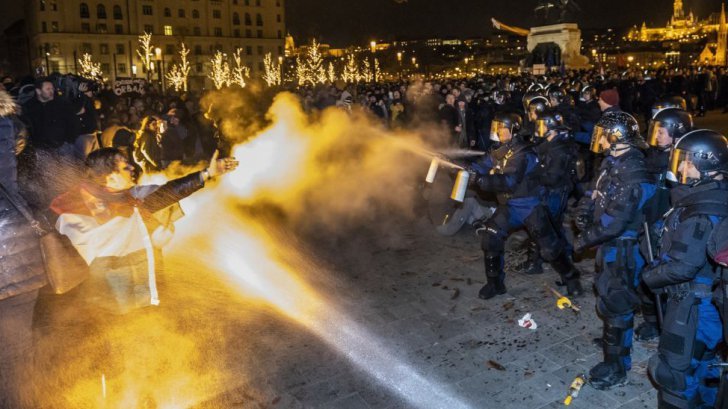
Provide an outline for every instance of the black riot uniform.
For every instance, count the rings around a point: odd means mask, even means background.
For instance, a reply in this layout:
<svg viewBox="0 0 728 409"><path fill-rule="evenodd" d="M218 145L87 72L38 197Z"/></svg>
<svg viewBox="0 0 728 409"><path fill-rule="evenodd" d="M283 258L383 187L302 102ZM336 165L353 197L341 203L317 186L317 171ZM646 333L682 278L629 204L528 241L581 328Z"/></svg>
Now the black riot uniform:
<svg viewBox="0 0 728 409"><path fill-rule="evenodd" d="M658 351L649 361L649 373L658 386L658 407L685 409L712 407L716 403L718 368L713 366L717 360L715 350L723 335L719 313L712 301L712 286L717 277L717 267L707 256L707 245L714 227L728 215L728 181L722 180L728 173L728 140L714 131L698 130L688 133L677 142L671 155L670 170L676 175L682 186L672 189L673 206L666 218L658 259L644 271L642 278L651 291L667 293L667 300L664 321Z"/></svg>
<svg viewBox="0 0 728 409"><path fill-rule="evenodd" d="M640 135L637 121L630 115L623 112L615 112L604 115L595 127L592 144L594 153L599 153L608 145L608 155L603 161L598 175L586 197L581 200L577 224L581 231L574 244L576 253L586 248L598 246L596 261L597 276L594 283L598 294L597 311L604 322L603 346L604 350L604 360L590 370L590 384L598 389L606 389L624 382L631 365L630 349L631 351L634 312L640 303L636 291L644 261L640 254L637 238L643 222L642 206L654 195L654 186L647 173L642 150L648 147Z"/></svg>
<svg viewBox="0 0 728 409"><path fill-rule="evenodd" d="M724 343L728 343L728 218L724 218L720 223L716 225L711 233L707 246L708 254L713 261L719 265L718 274L718 285L714 291L713 296L713 301L719 311L722 323L723 339ZM720 409L728 409L728 372L724 370L721 376L719 389L715 408Z"/></svg>
<svg viewBox="0 0 728 409"><path fill-rule="evenodd" d="M564 119L558 111L550 110L539 114L535 123L534 139L536 142L535 151L538 157L538 167L531 177L541 191L543 203L526 221L528 231L540 239L536 240L540 251L535 253L550 261L552 266L561 277L569 295L579 295L583 292L578 278L580 274L571 261L571 249L564 233L562 222L567 206L568 200L575 186L576 178L577 147L573 141L570 129L564 125Z"/></svg>
<svg viewBox="0 0 728 409"><path fill-rule="evenodd" d="M690 114L680 108L665 108L657 112L651 121L646 139L649 146L646 155L646 163L648 172L655 183L656 189L655 195L645 206L645 217L648 229L643 234L643 256L650 261L650 255L656 254L663 227L663 216L670 208L670 187L672 183L667 181L668 167L673 143L693 129L693 121ZM644 322L635 329L635 339L645 341L655 338L659 335L655 297L643 283L639 288L641 307ZM649 234L649 239L645 236ZM648 244L651 248L647 248Z"/></svg>

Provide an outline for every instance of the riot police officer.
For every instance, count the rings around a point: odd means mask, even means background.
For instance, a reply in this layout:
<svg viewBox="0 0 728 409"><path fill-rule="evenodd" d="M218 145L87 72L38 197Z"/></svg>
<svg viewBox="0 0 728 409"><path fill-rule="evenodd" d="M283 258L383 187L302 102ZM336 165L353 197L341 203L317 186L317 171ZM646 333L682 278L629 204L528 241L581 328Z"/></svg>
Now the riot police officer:
<svg viewBox="0 0 728 409"><path fill-rule="evenodd" d="M631 366L631 351L634 311L640 302L635 290L639 282L639 273L644 263L639 251L637 239L643 220L642 210L644 203L653 196L655 188L647 173L642 150L648 147L640 135L638 122L629 114L618 111L606 114L596 124L593 136L592 148L595 153L605 152L607 156L602 162L599 174L592 186L592 192L580 201L577 225L581 231L574 244L575 253L598 245L596 264L598 274L595 281L597 293L597 311L603 321L603 361L592 368L589 375L591 385L598 389L607 389L626 380L626 372Z"/></svg>
<svg viewBox="0 0 728 409"><path fill-rule="evenodd" d="M539 254L548 261L561 277L561 282L567 286L568 295L579 295L583 292L579 279L580 274L571 261L571 249L566 239L562 224L568 201L576 182L577 148L573 141L570 129L565 125L563 116L556 110L552 109L538 114L535 122L534 139L536 143L535 149L539 162L538 166L532 177L536 186L543 190L542 206L535 209L525 222L528 231L538 245Z"/></svg>
<svg viewBox="0 0 728 409"><path fill-rule="evenodd" d="M646 160L647 170L656 185L656 192L652 199L645 205L645 216L648 228L643 234L650 235L649 240L643 240L643 244L653 246L643 252L643 256L656 253L663 225L662 216L670 209L669 186L666 180L670 156L674 142L691 130L693 126L693 121L690 114L680 108L666 108L657 112L651 121L646 139L650 147L646 153ZM655 338L659 335L655 297L645 285L640 285L641 308L644 322L635 329L635 339L645 341Z"/></svg>
<svg viewBox="0 0 728 409"><path fill-rule="evenodd" d="M708 254L713 261L719 265L718 274L719 275L718 286L713 294L713 301L717 308L721 316L723 337L724 342L728 342L728 238L728 218L724 218L721 222L716 225L711 233L707 246ZM728 409L728 374L724 369L723 373L721 376L717 399L715 406L716 409Z"/></svg>
<svg viewBox="0 0 728 409"><path fill-rule="evenodd" d="M596 99L596 89L592 86L585 86L580 93L579 101L576 106L577 114L582 122L592 124L587 128L591 129L601 116L601 110Z"/></svg>
<svg viewBox="0 0 728 409"><path fill-rule="evenodd" d="M539 115L549 109L549 102L547 98L542 96L536 96L531 99L526 110L528 116L528 120L521 131L520 134L525 141L536 142L543 141L546 136L536 137L535 135L536 131L535 126L538 119ZM537 275L543 273L542 264L543 261L536 241L529 237L525 243L526 253L526 258L523 262L516 266L517 270L529 275Z"/></svg>
<svg viewBox="0 0 728 409"><path fill-rule="evenodd" d="M503 146L497 150L482 162L472 168L475 173L471 179L476 187L484 191L497 193L499 205L494 214L479 231L481 238L481 245L485 258L486 285L479 292L479 298L488 299L506 292L504 281L505 275L503 268L505 243L511 231L525 226L531 239L535 241L544 260L551 262L566 284L570 295L578 295L582 292L578 272L574 267L567 252L565 240L554 225L547 206L544 202L545 192L542 184L545 180L551 183L553 192L560 192L559 187L553 179L561 175L563 168L558 169L562 164L555 160L547 167L538 168L538 159L532 144L528 143L518 131L522 123L518 114L507 114L503 113L496 116L493 122L492 132L503 142ZM553 142L558 133L548 134L548 129L539 134Z"/></svg>
<svg viewBox="0 0 728 409"><path fill-rule="evenodd" d="M484 253L485 271L487 282L480 290L479 298L488 299L506 292L504 265L505 242L511 229L523 226L523 221L540 202L540 198L532 192L522 183L537 166L537 158L532 145L519 134L523 124L521 116L515 113L498 112L494 117L491 128L491 139L497 138L502 145L481 161L472 165L471 170L473 174L470 179L471 183L483 191L497 193L498 207L495 213L478 231L481 236L481 246Z"/></svg>
<svg viewBox="0 0 728 409"><path fill-rule="evenodd" d="M728 140L716 132L705 130L697 130L688 133L677 142L671 155L670 169L681 185L671 190L672 208L665 220L665 226L657 261L645 269L642 277L646 285L655 292L667 293L666 311L658 351L649 361L649 372L658 387L658 408L683 409L713 407L718 388L708 380L719 378L718 368L710 366L717 361L715 349L722 337L719 313L712 303L712 286L716 276L716 267L707 257L707 244L714 227L728 215Z"/></svg>

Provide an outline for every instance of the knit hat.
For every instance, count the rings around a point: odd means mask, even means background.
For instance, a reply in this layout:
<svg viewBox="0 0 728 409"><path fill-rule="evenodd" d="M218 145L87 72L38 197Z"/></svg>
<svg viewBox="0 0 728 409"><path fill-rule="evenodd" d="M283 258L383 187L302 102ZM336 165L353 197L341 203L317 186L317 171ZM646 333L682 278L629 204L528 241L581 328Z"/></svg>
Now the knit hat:
<svg viewBox="0 0 728 409"><path fill-rule="evenodd" d="M611 106L619 106L619 95L617 91L613 89L606 89L599 94L599 98L607 104Z"/></svg>

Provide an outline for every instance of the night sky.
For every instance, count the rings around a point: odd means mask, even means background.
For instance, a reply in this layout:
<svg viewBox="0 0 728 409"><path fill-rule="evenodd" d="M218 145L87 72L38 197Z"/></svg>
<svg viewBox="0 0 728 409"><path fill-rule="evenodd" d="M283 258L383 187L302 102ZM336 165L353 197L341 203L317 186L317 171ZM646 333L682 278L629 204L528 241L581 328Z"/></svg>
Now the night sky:
<svg viewBox="0 0 728 409"><path fill-rule="evenodd" d="M393 0L287 0L287 27L298 43L315 36L322 41L337 47L353 43L367 44L371 38L386 40L401 38L454 37L482 37L490 32L490 18L494 17L507 24L527 27L534 23L532 16L537 0L408 0L402 4ZM647 21L648 25L664 25L672 14L673 0L577 0L582 9L576 20L582 28L624 28ZM683 0L686 12L692 9L698 18L706 18L712 11L720 12L721 0Z"/></svg>

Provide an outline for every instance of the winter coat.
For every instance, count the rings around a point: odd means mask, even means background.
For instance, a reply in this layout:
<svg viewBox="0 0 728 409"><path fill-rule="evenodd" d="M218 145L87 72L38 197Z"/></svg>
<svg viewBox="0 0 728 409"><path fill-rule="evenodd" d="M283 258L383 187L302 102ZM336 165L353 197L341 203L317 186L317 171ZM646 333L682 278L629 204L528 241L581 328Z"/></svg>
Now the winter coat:
<svg viewBox="0 0 728 409"><path fill-rule="evenodd" d="M29 223L7 198L4 194L0 194L0 300L35 290L46 284L46 276L39 245L39 238ZM17 162L15 154L16 141L21 129L17 120L14 116L16 108L14 101L6 92L0 90L0 182L17 200L21 200L17 184Z"/></svg>
<svg viewBox="0 0 728 409"><path fill-rule="evenodd" d="M42 104L36 97L23 106L23 115L24 121L30 129L30 141L32 146L39 149L56 149L60 147L65 143L73 144L76 138L80 133L80 122L70 103L64 100L57 98Z"/></svg>

